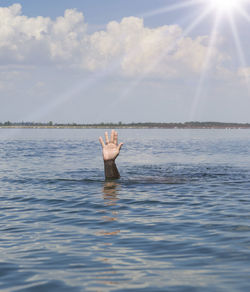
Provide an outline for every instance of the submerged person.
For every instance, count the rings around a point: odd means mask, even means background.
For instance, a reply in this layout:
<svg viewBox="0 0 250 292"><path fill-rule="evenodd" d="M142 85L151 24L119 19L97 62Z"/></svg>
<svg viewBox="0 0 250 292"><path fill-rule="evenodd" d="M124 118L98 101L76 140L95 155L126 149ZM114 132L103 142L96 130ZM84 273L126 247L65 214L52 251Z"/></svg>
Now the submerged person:
<svg viewBox="0 0 250 292"><path fill-rule="evenodd" d="M102 151L104 163L105 179L116 179L120 178L120 176L119 172L115 163L115 159L116 159L120 152L121 146L122 148L123 143L118 144L118 133L113 130L111 131L110 140L106 131L105 133L105 144L104 142L102 138L103 137L99 137L100 144L102 145Z"/></svg>

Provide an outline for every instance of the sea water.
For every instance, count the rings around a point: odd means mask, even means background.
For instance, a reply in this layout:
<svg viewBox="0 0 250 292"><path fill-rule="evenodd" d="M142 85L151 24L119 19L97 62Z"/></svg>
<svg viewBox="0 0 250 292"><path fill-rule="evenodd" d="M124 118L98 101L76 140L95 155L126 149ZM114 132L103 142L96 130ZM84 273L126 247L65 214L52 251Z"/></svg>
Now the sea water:
<svg viewBox="0 0 250 292"><path fill-rule="evenodd" d="M195 130L119 129L119 138L124 144L116 163L122 179L105 183L101 150L98 138L105 130L95 129L0 129L0 291L151 291L250 291L250 130L209 129Z"/></svg>

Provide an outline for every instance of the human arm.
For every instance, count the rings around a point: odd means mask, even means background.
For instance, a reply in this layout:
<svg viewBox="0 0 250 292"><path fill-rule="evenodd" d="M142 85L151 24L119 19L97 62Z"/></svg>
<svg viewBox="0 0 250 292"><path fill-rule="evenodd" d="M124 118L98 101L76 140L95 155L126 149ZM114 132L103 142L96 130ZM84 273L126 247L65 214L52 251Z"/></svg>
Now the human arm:
<svg viewBox="0 0 250 292"><path fill-rule="evenodd" d="M116 179L120 177L120 175L116 165L115 160L119 154L121 148L123 144L123 143L118 144L118 133L112 129L110 137L110 141L107 132L105 132L105 144L104 142L102 138L103 137L99 137L100 144L102 145L102 151L104 163L105 178L108 179Z"/></svg>

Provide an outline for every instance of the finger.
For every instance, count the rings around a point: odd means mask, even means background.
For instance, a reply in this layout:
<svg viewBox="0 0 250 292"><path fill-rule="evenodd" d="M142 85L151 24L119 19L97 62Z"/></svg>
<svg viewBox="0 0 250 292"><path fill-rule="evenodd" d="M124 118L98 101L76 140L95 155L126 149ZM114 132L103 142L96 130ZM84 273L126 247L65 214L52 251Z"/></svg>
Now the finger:
<svg viewBox="0 0 250 292"><path fill-rule="evenodd" d="M118 134L115 130L114 135L114 144L117 145L118 145Z"/></svg>
<svg viewBox="0 0 250 292"><path fill-rule="evenodd" d="M120 150L123 145L123 143L121 143L118 145L118 149L120 152Z"/></svg>
<svg viewBox="0 0 250 292"><path fill-rule="evenodd" d="M99 137L99 141L102 147L106 146L105 145L103 140L102 137Z"/></svg>
<svg viewBox="0 0 250 292"><path fill-rule="evenodd" d="M110 143L114 143L114 135L115 131L113 129L111 132L110 139Z"/></svg>
<svg viewBox="0 0 250 292"><path fill-rule="evenodd" d="M109 142L108 134L109 133L105 132L105 141L107 145Z"/></svg>

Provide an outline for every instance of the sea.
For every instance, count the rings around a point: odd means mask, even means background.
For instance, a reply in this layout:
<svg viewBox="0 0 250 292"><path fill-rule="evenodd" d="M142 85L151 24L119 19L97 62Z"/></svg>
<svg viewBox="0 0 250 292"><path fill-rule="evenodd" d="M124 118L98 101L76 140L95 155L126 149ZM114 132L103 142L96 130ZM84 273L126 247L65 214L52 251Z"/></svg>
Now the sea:
<svg viewBox="0 0 250 292"><path fill-rule="evenodd" d="M36 292L91 291L144 292L215 291L250 291L250 130L232 129L118 129L119 139L124 145L116 161L121 176L119 180L105 181L101 149L97 138L104 135L105 129L0 129L0 291L32 291Z"/></svg>

